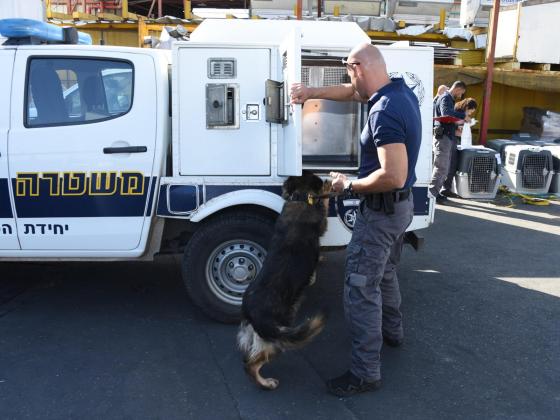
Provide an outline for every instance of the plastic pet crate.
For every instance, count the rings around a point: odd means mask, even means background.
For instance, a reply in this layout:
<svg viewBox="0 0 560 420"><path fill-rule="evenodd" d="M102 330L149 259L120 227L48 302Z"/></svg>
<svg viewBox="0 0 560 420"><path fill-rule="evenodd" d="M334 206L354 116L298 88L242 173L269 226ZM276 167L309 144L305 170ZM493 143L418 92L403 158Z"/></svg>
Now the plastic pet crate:
<svg viewBox="0 0 560 420"><path fill-rule="evenodd" d="M546 194L549 190L553 175L553 160L552 153L540 146L536 146L529 144L504 145L502 156L502 183L506 186L513 192L529 194Z"/></svg>
<svg viewBox="0 0 560 420"><path fill-rule="evenodd" d="M537 146L542 148L542 149L550 151L552 156L552 160L553 174L549 190L550 193L560 193L560 143L548 140L520 139L525 143L533 146Z"/></svg>
<svg viewBox="0 0 560 420"><path fill-rule="evenodd" d="M457 171L454 177L453 189L456 194L463 198L484 199L494 199L497 193L500 179L500 166L496 155L496 151L488 148L477 147L459 149Z"/></svg>

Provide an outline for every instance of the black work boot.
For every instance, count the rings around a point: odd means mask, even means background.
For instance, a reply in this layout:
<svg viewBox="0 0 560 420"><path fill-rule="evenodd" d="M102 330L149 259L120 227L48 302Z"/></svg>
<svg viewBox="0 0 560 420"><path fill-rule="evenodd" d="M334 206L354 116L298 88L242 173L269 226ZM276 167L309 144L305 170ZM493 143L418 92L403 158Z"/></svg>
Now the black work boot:
<svg viewBox="0 0 560 420"><path fill-rule="evenodd" d="M356 394L369 391L375 391L381 388L381 379L370 382L364 380L356 376L352 372L349 371L336 378L326 381L328 392L339 397L347 397Z"/></svg>
<svg viewBox="0 0 560 420"><path fill-rule="evenodd" d="M440 194L439 193L436 197L436 203L442 205L444 205L448 203L448 198Z"/></svg>

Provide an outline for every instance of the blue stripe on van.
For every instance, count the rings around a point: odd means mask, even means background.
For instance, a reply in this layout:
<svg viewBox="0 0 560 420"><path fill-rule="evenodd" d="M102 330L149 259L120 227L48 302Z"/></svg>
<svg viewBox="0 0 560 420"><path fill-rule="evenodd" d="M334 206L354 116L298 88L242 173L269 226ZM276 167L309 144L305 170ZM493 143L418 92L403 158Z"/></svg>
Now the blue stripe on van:
<svg viewBox="0 0 560 420"><path fill-rule="evenodd" d="M13 218L13 214L12 212L10 196L9 197L8 179L2 178L0 181L0 218Z"/></svg>
<svg viewBox="0 0 560 420"><path fill-rule="evenodd" d="M281 185L275 185L208 185L206 188L206 201L210 200L224 194L239 190L254 189L265 190L281 196ZM181 188L175 185L170 196L171 205L175 211L189 211L196 208L195 195L192 185L187 188ZM424 216L429 214L428 187L413 187L414 215L419 216ZM167 206L166 186L161 186L160 191L157 209L157 215L162 216L170 216L173 214L168 211ZM335 200L331 199L329 205L329 217L337 217L337 211L335 205ZM202 196L200 193L200 201L199 205L202 204Z"/></svg>
<svg viewBox="0 0 560 420"><path fill-rule="evenodd" d="M414 216L424 216L429 215L429 209L428 188L426 187L413 187L412 192L413 192L414 210Z"/></svg>
<svg viewBox="0 0 560 420"><path fill-rule="evenodd" d="M121 195L120 191L121 177L117 182L117 193L112 195L85 195L73 196L69 195L63 196L50 196L50 185L47 180L40 180L39 196L15 196L16 213L18 218L49 218L72 217L140 217L144 216L148 194L147 187L149 183L149 177L144 177L143 182L142 194L136 195ZM12 178L12 187L16 192L16 180Z"/></svg>

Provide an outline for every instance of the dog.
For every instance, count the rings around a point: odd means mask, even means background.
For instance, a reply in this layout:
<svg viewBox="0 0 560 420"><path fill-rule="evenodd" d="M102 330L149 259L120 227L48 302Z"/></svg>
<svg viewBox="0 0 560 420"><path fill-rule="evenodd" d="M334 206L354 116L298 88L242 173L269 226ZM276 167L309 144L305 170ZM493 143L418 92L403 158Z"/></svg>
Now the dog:
<svg viewBox="0 0 560 420"><path fill-rule="evenodd" d="M262 366L270 361L272 357L287 350L300 348L309 342L322 331L325 323L326 313L322 311L298 325L294 325L297 313L304 291L313 279L319 257L319 239L325 232L327 225L328 198L314 198L330 191L331 187L330 181L323 182L318 176L305 171L301 177L290 177L284 182L282 196L286 201L276 223L270 246L261 270L253 282L248 286L242 301L242 320L237 337L238 346L244 356L244 365L246 373L262 388L268 390L276 389L280 383L276 378L263 378L260 373Z"/></svg>

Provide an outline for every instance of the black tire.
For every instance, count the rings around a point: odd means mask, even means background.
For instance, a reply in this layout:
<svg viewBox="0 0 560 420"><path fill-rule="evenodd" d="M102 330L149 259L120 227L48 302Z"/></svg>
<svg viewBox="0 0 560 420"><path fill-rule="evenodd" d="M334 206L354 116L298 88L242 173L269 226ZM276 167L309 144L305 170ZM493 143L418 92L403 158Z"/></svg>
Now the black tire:
<svg viewBox="0 0 560 420"><path fill-rule="evenodd" d="M274 228L274 219L259 214L237 213L227 213L202 224L195 232L186 246L182 266L182 275L190 298L204 313L213 319L225 323L234 323L240 321L242 296L247 286L256 276L262 266Z"/></svg>

